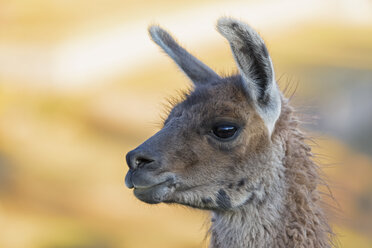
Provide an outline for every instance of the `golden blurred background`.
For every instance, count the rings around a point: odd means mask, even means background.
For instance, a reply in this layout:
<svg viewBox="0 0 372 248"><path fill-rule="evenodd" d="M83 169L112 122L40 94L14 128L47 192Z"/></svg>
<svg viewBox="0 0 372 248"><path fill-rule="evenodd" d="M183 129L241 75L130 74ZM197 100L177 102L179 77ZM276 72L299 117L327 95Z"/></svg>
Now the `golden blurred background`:
<svg viewBox="0 0 372 248"><path fill-rule="evenodd" d="M150 206L136 200L131 191L124 186L124 176L126 172L125 154L158 130L165 98L177 94L178 90L190 87L190 82L147 36L147 25L159 23L168 29L190 50L218 72L225 73L236 69L227 42L214 30L217 17L224 15L240 18L255 27L265 39L272 56L281 88L292 85L292 93L297 89L292 102L304 116L317 116L306 120L304 128L315 138L314 152L325 173L337 202L328 199L328 203L337 209L330 216L341 247L372 248L372 0L282 0L210 1L83 0L1 0L0 5L0 248L81 248L206 247L205 235L208 225L208 213L177 206L158 205Z"/></svg>

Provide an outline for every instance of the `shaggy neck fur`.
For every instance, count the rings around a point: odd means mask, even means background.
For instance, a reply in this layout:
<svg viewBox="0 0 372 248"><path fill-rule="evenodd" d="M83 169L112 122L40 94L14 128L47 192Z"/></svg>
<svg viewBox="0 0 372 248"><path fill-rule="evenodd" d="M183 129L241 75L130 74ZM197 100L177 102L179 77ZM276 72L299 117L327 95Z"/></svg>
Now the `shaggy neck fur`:
<svg viewBox="0 0 372 248"><path fill-rule="evenodd" d="M210 248L249 247L261 248L270 247L331 247L331 231L320 207L320 197L316 187L320 181L317 165L311 159L312 155L310 147L305 142L305 137L299 129L299 123L287 101L283 99L281 115L276 125L276 129L272 136L274 151L270 150L272 155L264 154L265 163L269 163L277 169L273 171L272 180L265 180L269 184L263 185L255 193L255 200L250 204L245 205L237 210L227 211L214 211L212 215L212 224L210 229L211 237Z"/></svg>

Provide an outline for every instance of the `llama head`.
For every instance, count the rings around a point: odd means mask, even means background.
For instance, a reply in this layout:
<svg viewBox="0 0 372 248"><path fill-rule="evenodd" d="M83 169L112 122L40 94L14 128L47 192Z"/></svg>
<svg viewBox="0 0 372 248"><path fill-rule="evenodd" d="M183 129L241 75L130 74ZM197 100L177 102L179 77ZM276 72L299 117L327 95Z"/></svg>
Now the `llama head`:
<svg viewBox="0 0 372 248"><path fill-rule="evenodd" d="M241 74L227 77L221 77L185 50L165 31L157 26L150 27L149 31L152 38L176 63L194 84L194 90L186 95L185 99L173 107L161 130L127 155L127 163L129 167L125 180L127 186L134 189L134 193L138 199L148 203L177 203L203 209L222 210L236 209L245 204L252 203L254 198L259 199L266 181L271 179L273 167L265 162L269 158L272 145L271 137L281 109L281 98L274 76L273 66L264 42L256 32L244 23L232 19L222 18L218 20L217 29L228 41Z"/></svg>

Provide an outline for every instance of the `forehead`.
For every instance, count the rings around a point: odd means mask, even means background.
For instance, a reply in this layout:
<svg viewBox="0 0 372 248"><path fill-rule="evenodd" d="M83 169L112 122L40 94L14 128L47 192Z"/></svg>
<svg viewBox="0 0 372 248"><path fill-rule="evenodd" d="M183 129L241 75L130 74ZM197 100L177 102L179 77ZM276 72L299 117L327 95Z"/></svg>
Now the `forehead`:
<svg viewBox="0 0 372 248"><path fill-rule="evenodd" d="M218 82L209 84L205 86L200 86L195 89L186 99L183 103L184 106L193 105L203 103L207 100L213 100L215 99L223 101L243 101L245 97L242 80L240 76L235 76L231 77L225 78Z"/></svg>
<svg viewBox="0 0 372 248"><path fill-rule="evenodd" d="M176 106L173 112L175 113L186 112L193 115L201 115L202 117L221 116L236 118L238 118L248 110L249 106L248 96L245 92L241 77L239 75L222 79L220 82L213 83L203 86L199 86L191 93L187 96L185 100Z"/></svg>

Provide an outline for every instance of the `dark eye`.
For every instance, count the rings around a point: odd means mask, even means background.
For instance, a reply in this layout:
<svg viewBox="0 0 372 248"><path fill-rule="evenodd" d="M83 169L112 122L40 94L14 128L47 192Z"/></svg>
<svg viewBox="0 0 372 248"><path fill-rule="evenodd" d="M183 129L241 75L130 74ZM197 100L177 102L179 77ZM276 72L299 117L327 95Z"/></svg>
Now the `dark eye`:
<svg viewBox="0 0 372 248"><path fill-rule="evenodd" d="M214 126L212 130L213 134L219 138L224 139L230 138L230 137L234 136L234 135L238 129L237 127L229 124L224 124L226 125L218 125Z"/></svg>

